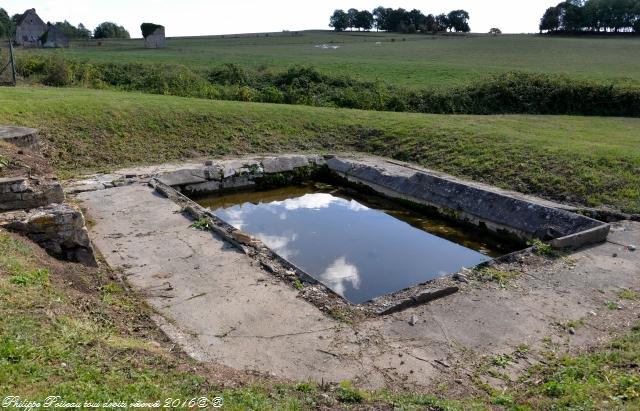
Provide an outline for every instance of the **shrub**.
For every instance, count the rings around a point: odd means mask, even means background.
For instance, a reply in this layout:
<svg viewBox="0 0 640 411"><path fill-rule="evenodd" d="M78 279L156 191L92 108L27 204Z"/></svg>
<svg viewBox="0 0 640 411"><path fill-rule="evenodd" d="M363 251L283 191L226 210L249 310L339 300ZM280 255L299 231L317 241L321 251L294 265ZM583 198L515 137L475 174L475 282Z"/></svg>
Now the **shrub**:
<svg viewBox="0 0 640 411"><path fill-rule="evenodd" d="M73 83L73 72L64 60L57 58L50 60L48 67L46 69L46 74L42 81L46 85L59 87L67 86Z"/></svg>
<svg viewBox="0 0 640 411"><path fill-rule="evenodd" d="M77 85L95 88L109 87L123 90L191 97L349 108L372 110L449 114L556 114L640 117L640 88L574 80L568 77L518 72L510 72L488 78L469 85L441 90L411 90L379 83L364 82L341 76L329 76L312 67L296 66L284 72L272 74L264 70L251 71L234 64L226 64L205 72L199 72L180 65L98 63L94 64L65 61L58 57L51 58L28 56L18 58L17 70L21 76L53 86Z"/></svg>
<svg viewBox="0 0 640 411"><path fill-rule="evenodd" d="M247 83L248 79L246 74L244 70L239 66L235 64L224 64L224 65L209 72L208 76L208 80L212 83L216 84L231 85L243 85Z"/></svg>
<svg viewBox="0 0 640 411"><path fill-rule="evenodd" d="M155 24L153 23L142 23L140 27L141 29L142 34L145 39L150 35L154 33L156 29L163 28L164 28L164 26Z"/></svg>

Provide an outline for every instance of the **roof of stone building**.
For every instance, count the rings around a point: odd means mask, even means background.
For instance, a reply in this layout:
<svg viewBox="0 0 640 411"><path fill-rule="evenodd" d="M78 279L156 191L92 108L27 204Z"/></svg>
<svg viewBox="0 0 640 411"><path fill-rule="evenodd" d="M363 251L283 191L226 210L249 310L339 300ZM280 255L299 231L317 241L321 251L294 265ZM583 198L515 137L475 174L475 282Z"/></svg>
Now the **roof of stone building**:
<svg viewBox="0 0 640 411"><path fill-rule="evenodd" d="M26 18L27 16L31 15L36 18L44 25L44 21L40 18L36 12L35 8L34 8L26 10L23 14L22 14L18 20L17 25L21 25Z"/></svg>

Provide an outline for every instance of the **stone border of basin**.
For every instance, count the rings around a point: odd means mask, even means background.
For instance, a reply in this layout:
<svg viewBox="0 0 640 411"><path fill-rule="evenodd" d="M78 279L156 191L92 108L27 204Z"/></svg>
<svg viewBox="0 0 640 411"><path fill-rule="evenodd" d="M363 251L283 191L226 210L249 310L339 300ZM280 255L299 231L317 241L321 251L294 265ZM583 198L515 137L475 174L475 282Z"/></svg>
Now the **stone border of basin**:
<svg viewBox="0 0 640 411"><path fill-rule="evenodd" d="M4 141L18 147L34 151L39 151L39 142L36 129L13 126L0 126L0 141Z"/></svg>
<svg viewBox="0 0 640 411"><path fill-rule="evenodd" d="M257 187L267 184L286 185L298 179L305 179L322 170L329 171L350 184L362 186L388 197L430 208L445 216L502 235L507 234L524 242L536 238L549 242L554 248L575 248L606 240L610 228L609 224L566 210L566 206L482 184L463 180L441 173L386 159L367 156L303 155L285 155L269 157L251 157L194 164L161 166L86 180L69 188L75 192L111 187L123 184L141 182L148 183L161 193L182 207L185 213L222 237L259 262L262 267L300 290L301 296L329 315L342 318L388 314L456 292L460 275L453 275L433 280L356 305L350 303L248 234L241 232L220 219L188 197ZM509 260L531 249L526 249L489 261L485 266Z"/></svg>
<svg viewBox="0 0 640 411"><path fill-rule="evenodd" d="M397 162L369 157L352 159L333 156L326 160L327 167L333 172L350 182L365 186L385 196L433 208L439 213L461 222L468 223L501 235L509 234L523 241L538 239L548 242L555 248L577 248L591 244L605 241L610 230L609 224L564 209L558 204L490 186L459 179L449 175L415 167Z"/></svg>

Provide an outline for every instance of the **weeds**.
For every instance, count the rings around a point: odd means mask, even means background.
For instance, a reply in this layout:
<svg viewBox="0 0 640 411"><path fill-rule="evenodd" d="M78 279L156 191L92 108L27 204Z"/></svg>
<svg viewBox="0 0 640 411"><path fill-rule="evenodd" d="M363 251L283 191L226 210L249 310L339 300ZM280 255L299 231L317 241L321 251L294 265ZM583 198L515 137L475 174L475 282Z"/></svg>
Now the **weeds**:
<svg viewBox="0 0 640 411"><path fill-rule="evenodd" d="M538 239L534 239L526 243L531 247L533 247L533 250L536 255L548 257L557 257L559 254L551 245L542 241Z"/></svg>
<svg viewBox="0 0 640 411"><path fill-rule="evenodd" d="M354 387L351 381L344 381L339 384L337 391L337 399L344 403L362 403L365 398L363 393Z"/></svg>
<svg viewBox="0 0 640 411"><path fill-rule="evenodd" d="M303 284L302 283L299 278L296 278L293 284L295 288L299 290L303 290L304 288Z"/></svg>
<svg viewBox="0 0 640 411"><path fill-rule="evenodd" d="M25 286L29 285L36 286L44 286L48 285L49 281L49 270L45 268L39 268L37 269L28 271L18 274L9 277L9 282L16 285L20 285Z"/></svg>
<svg viewBox="0 0 640 411"><path fill-rule="evenodd" d="M209 227L209 223L208 219L204 218L200 218L192 223L189 227L198 230L207 230Z"/></svg>
<svg viewBox="0 0 640 411"><path fill-rule="evenodd" d="M507 354L500 354L495 356L491 357L490 361L492 365L502 368L506 368L512 361L513 363L513 358L511 355Z"/></svg>
<svg viewBox="0 0 640 411"><path fill-rule="evenodd" d="M516 348L514 355L518 358L526 358L526 357L530 350L530 347L526 344L519 344Z"/></svg>
<svg viewBox="0 0 640 411"><path fill-rule="evenodd" d="M637 294L639 293L635 291L630 289L627 289L623 290L618 293L618 297L621 299L630 300L637 300L639 295Z"/></svg>
<svg viewBox="0 0 640 411"><path fill-rule="evenodd" d="M487 281L496 282L502 289L509 285L509 283L519 277L520 273L513 271L505 271L501 270L491 267L484 267L476 271L477 275L479 276L480 280Z"/></svg>

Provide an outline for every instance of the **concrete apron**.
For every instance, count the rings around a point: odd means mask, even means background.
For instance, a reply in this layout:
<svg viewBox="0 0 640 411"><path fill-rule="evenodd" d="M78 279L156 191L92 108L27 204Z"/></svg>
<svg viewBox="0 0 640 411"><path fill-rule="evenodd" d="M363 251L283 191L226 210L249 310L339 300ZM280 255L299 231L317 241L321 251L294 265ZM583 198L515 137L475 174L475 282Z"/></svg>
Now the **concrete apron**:
<svg viewBox="0 0 640 411"><path fill-rule="evenodd" d="M195 358L222 364L239 369L253 370L295 380L338 381L349 379L364 387L371 388L407 385L431 386L448 377L459 377L469 365L484 355L511 352L519 343L541 348L543 338L560 334L555 324L572 319L589 318L590 312L600 312L605 293L617 293L620 289L637 287L640 262L638 255L616 244L640 244L640 224L629 222L616 224L608 242L573 254L570 267L562 261L553 262L554 266L529 269L517 280L514 288L501 289L492 284L480 283L462 284L458 294L382 318L369 319L356 324L345 324L327 316L299 296L300 292L264 271L251 258L210 232L193 230L175 203L159 195L146 185L135 184L106 190L88 191L78 195L88 217L95 222L89 234L112 268L121 268L128 281L161 315L157 320L160 326ZM598 328L605 335L615 321L606 321ZM598 321L616 313L604 311ZM408 322L412 316L418 319L414 326ZM580 343L585 336L571 337Z"/></svg>

